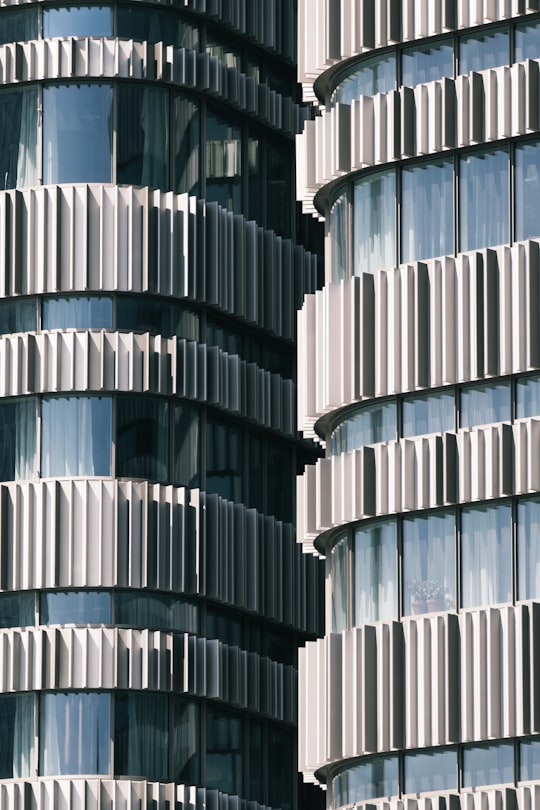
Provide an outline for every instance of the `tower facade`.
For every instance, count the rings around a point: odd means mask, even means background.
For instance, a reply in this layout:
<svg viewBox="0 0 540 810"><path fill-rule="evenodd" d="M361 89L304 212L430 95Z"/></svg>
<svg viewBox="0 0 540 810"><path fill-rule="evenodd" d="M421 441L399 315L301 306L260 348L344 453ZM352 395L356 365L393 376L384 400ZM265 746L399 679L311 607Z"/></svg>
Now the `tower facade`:
<svg viewBox="0 0 540 810"><path fill-rule="evenodd" d="M294 137L307 113L295 96L295 3L185 0L177 3L4 3L0 15L0 809L117 810L127 808L295 808L298 804L296 755L297 643L317 633L317 615L319 562L302 555L294 536L294 475L314 451L297 435L295 421L295 309L317 282L317 257L297 242L293 176Z"/></svg>
<svg viewBox="0 0 540 810"><path fill-rule="evenodd" d="M540 570L539 429L540 404L539 265L540 133L539 100L540 8L537 2L369 2L301 0L299 66L307 97L318 97L322 114L307 124L299 142L299 189L305 211L315 213L326 222L326 286L306 299L299 321L300 425L306 436L319 434L327 455L305 471L298 484L299 535L307 551L315 550L326 560L326 638L307 644L300 665L300 762L305 775L327 786L327 807L536 807L540 768L538 682Z"/></svg>

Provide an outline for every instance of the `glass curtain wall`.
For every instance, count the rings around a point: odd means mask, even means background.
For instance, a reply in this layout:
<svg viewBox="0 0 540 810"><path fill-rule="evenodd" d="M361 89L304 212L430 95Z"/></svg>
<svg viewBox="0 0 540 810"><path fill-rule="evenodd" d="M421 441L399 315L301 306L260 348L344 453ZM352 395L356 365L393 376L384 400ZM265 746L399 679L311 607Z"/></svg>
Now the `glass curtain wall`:
<svg viewBox="0 0 540 810"><path fill-rule="evenodd" d="M397 541L395 520L372 524L366 528L357 529L354 533L353 550L354 612L353 625L358 626L383 620L396 618L398 614L397 595Z"/></svg>
<svg viewBox="0 0 540 810"><path fill-rule="evenodd" d="M439 162L423 164L402 170L401 237L401 261L405 262L445 255L453 252L454 236L453 231L454 201L453 186L453 160L444 160Z"/></svg>
<svg viewBox="0 0 540 810"><path fill-rule="evenodd" d="M463 509L461 519L461 554L462 606L466 608L512 601L512 539L511 506L507 504L469 508Z"/></svg>
<svg viewBox="0 0 540 810"><path fill-rule="evenodd" d="M37 184L37 134L38 112L38 94L36 86L14 91L0 91L0 190L21 187L33 186Z"/></svg>
<svg viewBox="0 0 540 810"><path fill-rule="evenodd" d="M465 251L509 242L509 165L507 148L487 151L475 152L461 158L459 164L459 220L460 250Z"/></svg>
<svg viewBox="0 0 540 810"><path fill-rule="evenodd" d="M392 169L371 175L356 182L354 186L354 224L353 228L354 252L354 275L395 266L396 261L396 172Z"/></svg>

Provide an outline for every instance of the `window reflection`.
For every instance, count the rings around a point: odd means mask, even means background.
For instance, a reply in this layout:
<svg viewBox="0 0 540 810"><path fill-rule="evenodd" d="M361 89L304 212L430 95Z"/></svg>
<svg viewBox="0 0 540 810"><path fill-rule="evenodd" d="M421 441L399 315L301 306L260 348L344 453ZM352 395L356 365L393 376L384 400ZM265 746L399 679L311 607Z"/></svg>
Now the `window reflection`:
<svg viewBox="0 0 540 810"><path fill-rule="evenodd" d="M227 210L237 212L242 211L241 176L241 129L208 110L206 117L206 165L205 169L206 181L206 188L205 197L207 201L214 201Z"/></svg>
<svg viewBox="0 0 540 810"><path fill-rule="evenodd" d="M105 774L110 772L109 748L110 744L110 695L106 693L43 693L40 698L40 775L80 774Z"/></svg>
<svg viewBox="0 0 540 810"><path fill-rule="evenodd" d="M404 398L402 406L402 437L409 437L454 430L455 426L455 402L454 393L442 393L429 394L408 398Z"/></svg>
<svg viewBox="0 0 540 810"><path fill-rule="evenodd" d="M165 188L169 188L169 92L163 88L123 84L118 87L117 183Z"/></svg>
<svg viewBox="0 0 540 810"><path fill-rule="evenodd" d="M394 755L380 757L374 757L348 769L335 777L332 784L333 792L333 805L338 806L353 804L371 799L398 795L399 788L398 757Z"/></svg>
<svg viewBox="0 0 540 810"><path fill-rule="evenodd" d="M111 600L110 593L103 591L72 591L70 592L61 592L41 593L40 598L40 624L111 624Z"/></svg>
<svg viewBox="0 0 540 810"><path fill-rule="evenodd" d="M420 793L436 791L457 790L458 782L457 752L455 748L421 752L404 755L404 793Z"/></svg>
<svg viewBox="0 0 540 810"><path fill-rule="evenodd" d="M4 594L0 595L0 628L11 628L16 627L31 626L35 624L35 598L33 592L29 593L20 592L15 594Z"/></svg>
<svg viewBox="0 0 540 810"><path fill-rule="evenodd" d="M413 518L403 519L403 615L417 614L455 609L456 603L455 572L455 516L451 511Z"/></svg>
<svg viewBox="0 0 540 810"><path fill-rule="evenodd" d="M119 296L116 305L117 329L122 330L140 332L148 332L152 334L160 334L167 337L175 336L192 340L199 340L199 314L190 310L180 303L163 301L142 296Z"/></svg>
<svg viewBox="0 0 540 810"><path fill-rule="evenodd" d="M525 418L540 415L540 376L534 375L518 379L516 385L516 414L517 418Z"/></svg>
<svg viewBox="0 0 540 810"><path fill-rule="evenodd" d="M166 781L168 777L168 702L166 694L137 693L123 694L115 694L115 711L114 764L115 774L125 776L137 776Z"/></svg>
<svg viewBox="0 0 540 810"><path fill-rule="evenodd" d="M0 16L0 44L13 42L34 40L38 38L38 11L37 6L30 6L30 7L19 9L2 8L2 12Z"/></svg>
<svg viewBox="0 0 540 810"><path fill-rule="evenodd" d="M435 163L427 163L402 170L401 242L401 261L411 261L445 255L453 252L453 225L454 207L453 180L454 174L452 161L445 160Z"/></svg>
<svg viewBox="0 0 540 810"><path fill-rule="evenodd" d="M538 201L540 197L540 141L516 146L515 153L515 237L517 241L527 239L538 235L539 231L538 212Z"/></svg>
<svg viewBox="0 0 540 810"><path fill-rule="evenodd" d="M116 11L117 17L117 37L126 38L153 43L162 42L166 45L193 50L198 48L198 28L186 20L179 17L178 13L166 11L162 9L138 7L119 4Z"/></svg>
<svg viewBox="0 0 540 810"><path fill-rule="evenodd" d="M460 230L460 250L465 251L509 242L509 190L508 181L509 165L507 148L483 152L476 152L463 156L460 160L459 226Z"/></svg>
<svg viewBox="0 0 540 810"><path fill-rule="evenodd" d="M168 480L169 470L169 418L168 403L164 400L138 396L119 396L117 401L116 458L116 473L117 477L140 478L164 482Z"/></svg>
<svg viewBox="0 0 540 810"><path fill-rule="evenodd" d="M466 608L508 602L512 601L512 550L511 507L508 503L494 506L463 509L461 517L461 560L462 582L462 606Z"/></svg>
<svg viewBox="0 0 540 810"><path fill-rule="evenodd" d="M34 746L35 742L34 719L34 694L22 694L18 695L0 695L0 737L1 741L0 750L0 779L6 779L32 776L34 771Z"/></svg>
<svg viewBox="0 0 540 810"><path fill-rule="evenodd" d="M36 299L14 298L15 299L0 301L0 334L11 334L21 332L31 332L37 330L37 303Z"/></svg>
<svg viewBox="0 0 540 810"><path fill-rule="evenodd" d="M37 399L31 398L9 400L0 402L0 481L22 480L33 478L37 471L36 436L37 429L36 416Z"/></svg>
<svg viewBox="0 0 540 810"><path fill-rule="evenodd" d="M540 536L540 501L532 499L518 502L517 521L517 550L518 572L518 599L531 599L540 597L540 544L537 540Z"/></svg>
<svg viewBox="0 0 540 810"><path fill-rule="evenodd" d="M207 703L206 716L206 787L210 789L218 789L225 793L241 795L243 786L243 764L242 723L241 718L225 711L212 708Z"/></svg>
<svg viewBox="0 0 540 810"><path fill-rule="evenodd" d="M331 434L331 454L335 455L375 443L391 441L397 438L397 406L395 402L388 402L363 407L344 420Z"/></svg>
<svg viewBox="0 0 540 810"><path fill-rule="evenodd" d="M199 633L198 606L180 598L159 594L150 594L137 591L116 591L115 596L115 623L133 627L152 628L182 632Z"/></svg>
<svg viewBox="0 0 540 810"><path fill-rule="evenodd" d="M41 420L42 442L41 471L44 477L78 476L111 476L112 416L112 401L110 396L106 397L89 396L85 397L70 396L68 397L44 397L42 401Z"/></svg>
<svg viewBox="0 0 540 810"><path fill-rule="evenodd" d="M42 326L43 330L64 329L102 329L112 328L112 299L102 296L70 296L58 298L44 298L42 302Z"/></svg>
<svg viewBox="0 0 540 810"><path fill-rule="evenodd" d="M172 765L171 780L179 783L195 785L200 783L200 716L199 705L193 701L189 701L175 696L172 702L172 722L171 731Z"/></svg>
<svg viewBox="0 0 540 810"><path fill-rule="evenodd" d="M331 104L339 103L350 104L353 100L358 99L362 96L373 96L379 93L385 93L396 88L396 59L394 54L375 57L364 61L359 65L354 65L332 93Z"/></svg>
<svg viewBox="0 0 540 810"><path fill-rule="evenodd" d="M109 37L113 35L113 22L112 7L106 6L75 6L43 8L43 38L66 37Z"/></svg>
<svg viewBox="0 0 540 810"><path fill-rule="evenodd" d="M391 170L373 174L356 182L354 186L354 274L359 275L364 272L372 272L379 269L394 267L396 262L396 179L395 170Z"/></svg>
<svg viewBox="0 0 540 810"><path fill-rule="evenodd" d="M469 428L474 426L511 420L511 391L509 382L505 382L462 388L460 400L460 427Z"/></svg>
<svg viewBox="0 0 540 810"><path fill-rule="evenodd" d="M514 62L520 62L529 59L537 59L540 53L540 21L522 23L515 26L515 39Z"/></svg>
<svg viewBox="0 0 540 810"><path fill-rule="evenodd" d="M37 87L30 87L22 90L0 92L0 190L37 185L37 128L38 96Z"/></svg>
<svg viewBox="0 0 540 810"><path fill-rule="evenodd" d="M519 762L520 766L519 773L519 781L530 781L540 779L540 739L531 739L529 740L520 741L519 748Z"/></svg>
<svg viewBox="0 0 540 810"><path fill-rule="evenodd" d="M459 73L464 74L474 71L480 71L510 64L508 28L462 36L459 41Z"/></svg>
<svg viewBox="0 0 540 810"><path fill-rule="evenodd" d="M464 746L463 753L463 787L473 787L494 784L514 783L514 746L512 742L504 742L502 743L485 744L470 746Z"/></svg>
<svg viewBox="0 0 540 810"><path fill-rule="evenodd" d="M421 84L446 78L452 78L454 74L454 54L453 41L437 41L429 45L404 49L402 53L402 85L412 87Z"/></svg>
<svg viewBox="0 0 540 810"><path fill-rule="evenodd" d="M199 195L199 145L201 137L200 117L198 105L189 99L178 94L174 97L174 113L173 138L175 176L174 181L174 190L178 193L186 192L195 195Z"/></svg>
<svg viewBox="0 0 540 810"><path fill-rule="evenodd" d="M382 620L397 618L397 541L395 521L382 521L354 531L353 556L354 607L354 627Z"/></svg>
<svg viewBox="0 0 540 810"><path fill-rule="evenodd" d="M230 425L216 421L208 416L207 424L206 447L206 492L215 493L228 500L239 502L242 496L242 436L240 430Z"/></svg>
<svg viewBox="0 0 540 810"><path fill-rule="evenodd" d="M112 148L112 107L113 95L112 84L90 84L46 85L43 90L43 170L45 183L100 182L111 182Z"/></svg>

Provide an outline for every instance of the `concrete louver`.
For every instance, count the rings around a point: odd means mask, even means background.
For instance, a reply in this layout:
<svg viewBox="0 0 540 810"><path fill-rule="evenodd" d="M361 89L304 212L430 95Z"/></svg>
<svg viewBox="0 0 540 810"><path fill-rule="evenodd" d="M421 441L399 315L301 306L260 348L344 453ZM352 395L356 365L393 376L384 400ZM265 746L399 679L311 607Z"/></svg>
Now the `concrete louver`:
<svg viewBox="0 0 540 810"><path fill-rule="evenodd" d="M289 340L294 336L294 306L300 307L303 293L316 290L317 258L310 253L239 215L226 212L216 204L207 204L192 197L142 188L95 185L76 185L0 192L0 296L69 292L145 292L204 303Z"/></svg>
<svg viewBox="0 0 540 810"><path fill-rule="evenodd" d="M529 61L420 85L353 101L350 105L337 104L312 121L307 122L302 135L298 136L298 158L297 167L298 193L306 213L313 213L322 203L319 195L328 193L328 184L336 184L345 174L405 159L436 154L452 149L496 142L506 138L540 131L539 59Z"/></svg>
<svg viewBox="0 0 540 810"><path fill-rule="evenodd" d="M246 801L219 791L202 788L130 779L115 780L71 777L71 779L57 779L47 778L0 784L0 810L33 810L37 807L47 810L136 810L152 810L163 807L173 810L271 810L265 805Z"/></svg>
<svg viewBox="0 0 540 810"><path fill-rule="evenodd" d="M493 376L526 372L540 367L540 338L538 319L538 303L540 292L540 242L532 241L411 264L397 269L366 274L340 283L327 284L323 290L307 297L299 317L299 428L309 432L318 419L344 406L368 401L372 398L479 380ZM336 324L340 327L340 338L336 339Z"/></svg>
<svg viewBox="0 0 540 810"><path fill-rule="evenodd" d="M268 428L288 436L294 436L295 390L293 382L222 351L219 347L211 347L188 340L141 334L111 332L101 331L33 333L0 337L0 397L42 393L123 392L155 393L181 397L187 400L213 405L234 415L243 417L262 427Z"/></svg>
<svg viewBox="0 0 540 810"><path fill-rule="evenodd" d="M536 733L540 731L540 695L536 667L540 652L539 641L540 603L523 603L516 606L503 606L429 617L410 617L401 621L357 628L307 644L301 652L300 717L300 767L306 772L313 772L333 762L377 752L419 748Z"/></svg>
<svg viewBox="0 0 540 810"><path fill-rule="evenodd" d="M525 15L540 10L539 0L441 0L434 2L426 0L299 0L299 80L309 88L316 78L337 63L398 42L408 42L457 30Z"/></svg>
<svg viewBox="0 0 540 810"><path fill-rule="evenodd" d="M253 510L198 491L146 483L95 479L1 484L0 489L0 589L9 591L55 588L59 589L93 587L149 588L171 593L203 596L310 633L316 632L316 618L313 611L306 611L307 592L318 598L319 569L316 558L298 553L293 528ZM265 577L257 576L262 565Z"/></svg>
<svg viewBox="0 0 540 810"><path fill-rule="evenodd" d="M102 690L113 689L148 690L195 696L224 701L233 706L262 714L275 720L292 723L296 718L296 673L294 668L222 643L185 634L146 630L62 627L58 628L35 628L0 631L0 686L2 693L49 690Z"/></svg>

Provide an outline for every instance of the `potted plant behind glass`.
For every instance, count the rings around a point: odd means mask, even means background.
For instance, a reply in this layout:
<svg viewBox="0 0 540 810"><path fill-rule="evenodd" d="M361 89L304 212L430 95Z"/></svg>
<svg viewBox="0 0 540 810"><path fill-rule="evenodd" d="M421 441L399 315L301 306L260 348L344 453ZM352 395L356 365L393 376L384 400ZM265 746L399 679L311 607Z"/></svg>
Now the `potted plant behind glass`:
<svg viewBox="0 0 540 810"><path fill-rule="evenodd" d="M425 588L425 581L419 580L408 581L407 585L411 593L411 613L414 615L422 614L427 612L427 596Z"/></svg>
<svg viewBox="0 0 540 810"><path fill-rule="evenodd" d="M445 610L445 590L443 586L433 581L428 581L425 583L426 587L426 600L428 612L436 612Z"/></svg>

